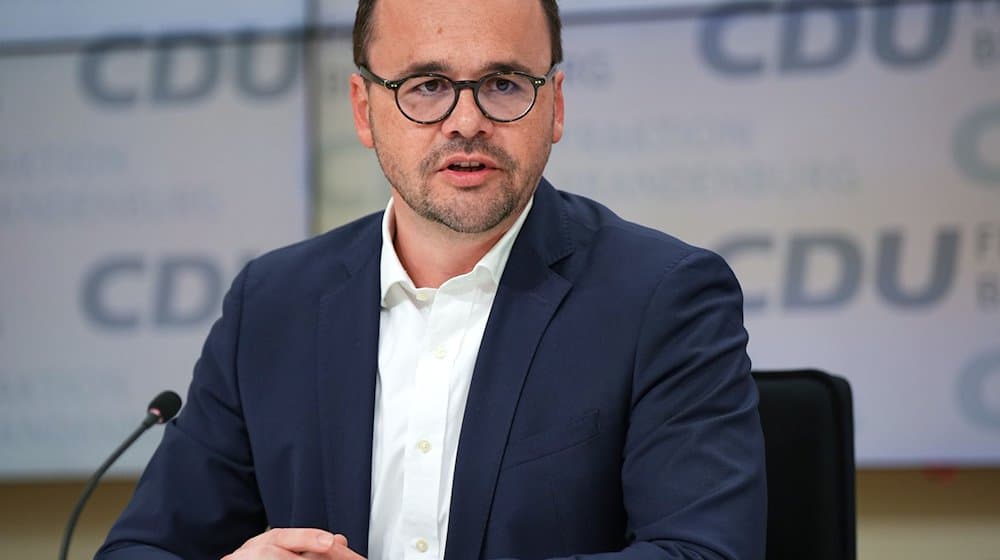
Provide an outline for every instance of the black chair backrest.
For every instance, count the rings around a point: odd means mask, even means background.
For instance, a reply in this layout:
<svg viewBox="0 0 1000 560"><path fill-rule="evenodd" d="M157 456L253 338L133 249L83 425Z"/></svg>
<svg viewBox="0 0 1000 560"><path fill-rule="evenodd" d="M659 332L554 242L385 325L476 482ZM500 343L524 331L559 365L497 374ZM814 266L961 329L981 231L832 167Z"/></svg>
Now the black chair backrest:
<svg viewBox="0 0 1000 560"><path fill-rule="evenodd" d="M753 375L760 393L759 409L765 442L768 494L767 560L856 560L855 468L851 387L845 379L814 370L791 371L754 371Z"/></svg>

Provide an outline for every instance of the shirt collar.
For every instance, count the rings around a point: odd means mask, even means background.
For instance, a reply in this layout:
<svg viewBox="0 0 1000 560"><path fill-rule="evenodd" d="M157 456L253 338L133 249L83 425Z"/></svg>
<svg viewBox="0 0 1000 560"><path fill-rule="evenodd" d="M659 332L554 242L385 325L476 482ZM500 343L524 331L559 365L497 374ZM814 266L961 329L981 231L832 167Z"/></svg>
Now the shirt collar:
<svg viewBox="0 0 1000 560"><path fill-rule="evenodd" d="M395 220L393 206L394 199L390 196L382 220L382 242L380 260L380 290L382 307L389 307L392 302L391 293L396 285L412 295L418 291L399 259L393 243L393 238L395 231ZM460 276L482 275L490 279L494 287L498 286L514 243L533 204L533 195L515 222L493 247L481 258L469 273Z"/></svg>

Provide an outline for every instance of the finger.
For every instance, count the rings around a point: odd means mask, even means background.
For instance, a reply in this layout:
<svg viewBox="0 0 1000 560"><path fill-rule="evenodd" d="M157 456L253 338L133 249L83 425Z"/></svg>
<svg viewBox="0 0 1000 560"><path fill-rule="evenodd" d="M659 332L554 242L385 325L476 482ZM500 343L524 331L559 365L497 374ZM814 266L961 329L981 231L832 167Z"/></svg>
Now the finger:
<svg viewBox="0 0 1000 560"><path fill-rule="evenodd" d="M341 534L333 534L334 544L328 551L321 553L305 552L300 555L305 560L325 560L336 559L341 557L342 552L337 552L343 549L347 549L348 543L347 538Z"/></svg>
<svg viewBox="0 0 1000 560"><path fill-rule="evenodd" d="M286 549L270 544L256 544L248 547L244 546L232 554L225 557L221 560L300 560L304 557ZM308 558L315 558L325 560L329 560L329 556L324 553L312 556L313 553L306 553Z"/></svg>
<svg viewBox="0 0 1000 560"><path fill-rule="evenodd" d="M327 553L329 560L365 560L363 557L345 546L342 546L338 544L331 548Z"/></svg>
<svg viewBox="0 0 1000 560"><path fill-rule="evenodd" d="M335 543L329 550L323 553L304 552L300 557L305 560L364 560L364 558L347 547L347 540L345 536L338 534L334 535Z"/></svg>
<svg viewBox="0 0 1000 560"><path fill-rule="evenodd" d="M305 528L289 528L287 529L273 529L267 533L271 535L269 543L294 552L327 552L334 543L334 535L321 529Z"/></svg>
<svg viewBox="0 0 1000 560"><path fill-rule="evenodd" d="M280 529L272 529L247 541L240 550L268 545L275 546L293 552L326 552L334 544L334 535L321 529L305 528L284 528Z"/></svg>

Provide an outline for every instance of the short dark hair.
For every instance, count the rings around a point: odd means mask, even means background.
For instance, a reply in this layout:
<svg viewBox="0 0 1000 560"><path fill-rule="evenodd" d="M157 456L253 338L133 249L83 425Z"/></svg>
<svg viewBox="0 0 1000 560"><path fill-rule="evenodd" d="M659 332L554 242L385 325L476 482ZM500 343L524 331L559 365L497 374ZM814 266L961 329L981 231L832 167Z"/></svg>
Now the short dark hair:
<svg viewBox="0 0 1000 560"><path fill-rule="evenodd" d="M373 15L376 0L359 0L353 30L353 58L356 66L367 65L367 53L374 31ZM561 24L557 0L541 0L542 7L546 17L550 36L552 61L551 67L562 62L563 56L561 37Z"/></svg>

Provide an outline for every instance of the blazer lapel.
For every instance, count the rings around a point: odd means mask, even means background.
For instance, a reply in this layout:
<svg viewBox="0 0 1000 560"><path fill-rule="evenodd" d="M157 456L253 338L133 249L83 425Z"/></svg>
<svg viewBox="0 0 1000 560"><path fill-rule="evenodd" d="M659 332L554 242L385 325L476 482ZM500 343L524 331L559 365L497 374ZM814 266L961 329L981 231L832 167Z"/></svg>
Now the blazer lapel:
<svg viewBox="0 0 1000 560"><path fill-rule="evenodd" d="M367 556L370 503L372 442L379 324L379 252L381 240L377 219L375 225L363 240L344 251L346 256L337 276L331 280L332 289L321 298L319 311L317 384L321 409L318 411L329 530L346 535L353 550Z"/></svg>
<svg viewBox="0 0 1000 560"><path fill-rule="evenodd" d="M464 414L454 475L445 558L465 560L480 556L502 458L523 384L539 341L554 313L571 287L570 282L552 270L549 266L571 252L565 219L557 193L543 180L536 192L534 205L515 243L498 290L478 355Z"/></svg>

